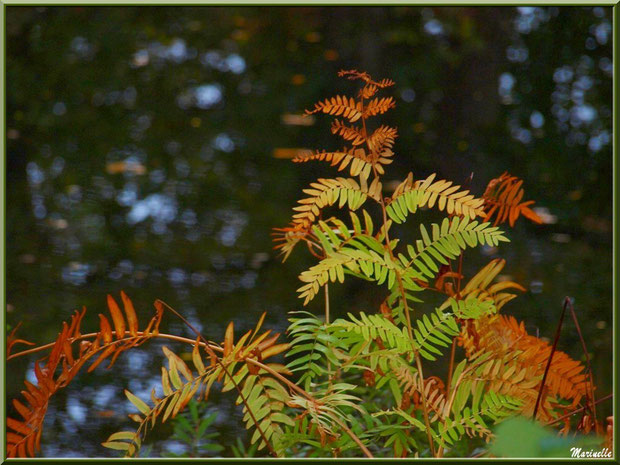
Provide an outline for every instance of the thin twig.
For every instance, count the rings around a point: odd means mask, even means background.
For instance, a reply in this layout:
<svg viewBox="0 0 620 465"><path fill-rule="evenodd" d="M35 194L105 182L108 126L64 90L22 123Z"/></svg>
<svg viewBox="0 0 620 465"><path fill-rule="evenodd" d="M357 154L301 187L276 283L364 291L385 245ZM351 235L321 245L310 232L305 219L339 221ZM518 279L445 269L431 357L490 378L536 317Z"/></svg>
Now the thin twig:
<svg viewBox="0 0 620 465"><path fill-rule="evenodd" d="M588 406L586 405L570 412L546 424L546 426L551 426L556 424L573 415L581 412L588 408ZM606 396L599 399L594 402L594 404L597 404L610 399L613 398L613 394L610 394Z"/></svg>
<svg viewBox="0 0 620 465"><path fill-rule="evenodd" d="M589 355L584 338L582 334L572 302L569 302L569 309L577 331L585 357L587 369L589 376L589 380L587 380L587 386L590 390L589 394L586 388L588 406L591 405L591 410L596 431L598 434L600 429L597 421L596 408L596 404L594 395L593 372L591 366Z"/></svg>
<svg viewBox="0 0 620 465"><path fill-rule="evenodd" d="M537 415L545 384L546 380L551 364L559 339L563 323L565 313L567 308L570 303L570 298L565 296L563 308L557 328L552 348L547 363L543 376L539 390L532 418L535 420Z"/></svg>

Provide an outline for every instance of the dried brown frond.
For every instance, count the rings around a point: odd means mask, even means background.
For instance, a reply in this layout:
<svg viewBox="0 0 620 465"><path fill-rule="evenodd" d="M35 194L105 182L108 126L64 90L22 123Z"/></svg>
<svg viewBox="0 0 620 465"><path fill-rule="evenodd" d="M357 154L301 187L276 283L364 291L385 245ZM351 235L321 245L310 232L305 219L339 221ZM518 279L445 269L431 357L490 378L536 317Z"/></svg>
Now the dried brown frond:
<svg viewBox="0 0 620 465"><path fill-rule="evenodd" d="M387 79L383 79L380 81L373 81L370 75L366 72L360 72L354 69L352 70L343 70L339 71L338 76L341 77L346 77L350 80L362 79L368 84L373 85L377 87L382 88L388 87L394 85L394 81Z"/></svg>

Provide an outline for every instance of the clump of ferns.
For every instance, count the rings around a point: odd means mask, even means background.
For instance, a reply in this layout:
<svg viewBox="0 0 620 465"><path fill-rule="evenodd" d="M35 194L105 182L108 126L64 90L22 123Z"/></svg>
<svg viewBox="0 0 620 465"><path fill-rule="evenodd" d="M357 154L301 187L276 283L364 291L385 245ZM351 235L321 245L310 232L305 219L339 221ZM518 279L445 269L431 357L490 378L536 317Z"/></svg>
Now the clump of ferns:
<svg viewBox="0 0 620 465"><path fill-rule="evenodd" d="M323 291L325 311L322 318L307 312L293 313L289 330L291 343L289 368L300 373L298 380L307 390L345 381L357 387L353 392L363 395L365 412L352 421L364 432L359 436L371 443L377 452L389 446L395 456L420 455L442 456L464 437L478 437L488 441L492 436L491 425L515 414L530 415L549 424L585 402L588 411L595 411L591 373L584 373L584 366L537 337L530 336L514 318L497 314L499 310L525 288L511 281L495 281L506 262L495 258L463 285L463 251L482 245L497 246L509 240L498 226L507 223L512 227L520 216L541 224L541 218L530 208L534 201L524 201L523 181L506 173L491 181L481 198L449 181L437 179L435 173L418 181L411 172L388 196L382 180L386 168L393 160L397 129L383 124L371 129L370 120L396 106L393 97L378 97L377 93L395 84L390 80L374 81L366 72L340 71L339 76L362 82L356 97L338 96L318 102L307 114L322 113L335 116L330 130L348 145L340 150L307 152L292 159L297 163L324 161L350 177L320 178L304 189L289 226L274 230L276 245L286 260L297 245L303 242L319 262L299 275L302 286L297 290L305 306ZM329 283L343 282L348 275L385 287L385 299L376 313L361 313L330 321ZM421 209L434 209L447 215L438 223L418 225L419 239L403 245L393 232L395 226L412 220ZM424 364L434 364L448 349L450 354L447 379L439 383L428 383L436 377L424 377ZM430 292L444 294L444 303L433 310L424 310L423 294ZM459 364L455 359L455 346L465 347L465 357ZM329 206L346 212L338 217L325 215ZM372 217L368 202L381 212L378 219Z"/></svg>
<svg viewBox="0 0 620 465"><path fill-rule="evenodd" d="M112 322L101 313L98 332L81 333L84 310L75 314L53 343L11 353L16 343L28 343L12 333L8 339L8 360L48 350L48 354L33 364L37 383L24 382L23 400L13 399L13 408L23 419L7 418L7 456L16 457L34 456L39 449L44 419L51 396L69 384L86 364L90 372L107 360L110 369L120 354L155 338L188 344L193 352L190 365L168 347L163 348L168 366L161 367L161 384L146 401L126 390L125 394L138 411L130 415L134 429L113 433L103 445L136 457L149 431L158 423L177 417L192 400L208 402L211 389L234 393L235 402L241 407L251 446L275 456L320 457L375 456L421 456L468 455L474 446L491 440L493 425L514 414L533 417L547 424L564 423L563 431L567 431L574 413L583 412L580 424L584 429L597 425L591 372L565 354L543 340L527 334L522 323L498 312L524 288L515 282L497 279L506 262L496 258L464 282L463 251L482 245L498 246L508 240L499 226L507 221L512 226L521 215L540 224L531 201L523 201L522 181L506 173L491 181L481 198L447 180L437 180L435 174L419 180L411 173L387 196L381 179L393 159L397 130L382 124L371 130L369 120L394 108L395 99L376 95L394 84L390 79L375 81L366 72L342 71L340 76L363 83L356 97L338 96L319 102L308 113L324 113L337 116L330 129L349 145L339 151L310 152L297 157L294 162L324 161L350 177L320 178L305 190L288 227L274 230L276 245L286 259L297 245L303 242L319 262L300 274L299 296L306 305L322 292L325 296L323 316L300 310L291 314L287 343L278 343L279 334L261 330L265 314L253 329L235 340L233 323L228 324L222 343L209 342L176 311L161 301L155 301L156 314L142 331L132 301L122 292L123 311L111 295L107 299ZM331 321L329 283L343 282L348 275L384 288L384 299L376 312L361 312ZM395 238L393 227L412 220L420 209L435 209L446 215L439 223L418 224L419 238L407 245ZM171 312L197 333L194 340L158 331L164 311ZM422 298L430 292L443 296L443 304L427 310ZM438 359L448 356L446 379L424 374L437 371ZM344 217L323 216L328 206L346 210ZM373 201L381 215L375 219L364 206ZM280 354L286 354L287 366L267 360ZM462 346L465 358L456 361L456 345Z"/></svg>

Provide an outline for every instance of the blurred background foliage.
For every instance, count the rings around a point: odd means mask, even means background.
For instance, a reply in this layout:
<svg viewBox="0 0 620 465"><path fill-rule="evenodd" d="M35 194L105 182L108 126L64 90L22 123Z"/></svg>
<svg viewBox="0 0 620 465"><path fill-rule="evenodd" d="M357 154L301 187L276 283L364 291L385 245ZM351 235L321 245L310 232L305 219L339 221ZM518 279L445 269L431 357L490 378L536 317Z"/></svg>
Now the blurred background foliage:
<svg viewBox="0 0 620 465"><path fill-rule="evenodd" d="M232 318L240 332L252 326L262 311L268 311L268 325L281 331L286 328L286 312L301 307L295 296L298 274L313 261L299 250L283 266L271 250L270 228L286 225L301 188L314 178L334 172L322 164L297 166L285 158L299 148L338 149L340 142L329 133L327 119L300 119L298 115L320 98L354 91L350 83L336 78L337 70L355 68L396 80L397 109L385 116L400 133L388 179L402 179L410 169L419 179L433 172L462 185L473 172L472 190L480 195L489 180L506 170L525 180L526 197L535 201L547 224L538 227L521 221L509 234L513 242L501 248L467 252L465 272L468 277L493 257L507 258L506 273L529 290L504 310L527 322L529 332L552 336L565 294L574 297L592 359L600 396L611 391L612 291L612 9L607 7L118 7L6 7L6 11L7 320L10 328L22 320L21 335L42 344L55 338L61 321L85 304L90 310L86 327L104 310L105 294L126 290L145 320L155 297L167 301L201 328L207 338L222 339L224 324ZM52 402L43 441L44 456L97 456L110 454L98 444L127 421L122 386L146 396L157 380L162 350L155 347L125 356L114 371L82 376ZM239 412L231 403L215 401L209 431L216 431L227 450L210 452L231 456L231 447L243 433ZM382 298L354 282L331 289L333 312L371 310ZM172 425L159 427L152 455L189 453L175 438ZM32 361L7 365L7 396L17 396L24 376L32 378ZM571 356L583 359L572 323L566 325L560 344ZM183 326L171 320L166 330L190 335Z"/></svg>

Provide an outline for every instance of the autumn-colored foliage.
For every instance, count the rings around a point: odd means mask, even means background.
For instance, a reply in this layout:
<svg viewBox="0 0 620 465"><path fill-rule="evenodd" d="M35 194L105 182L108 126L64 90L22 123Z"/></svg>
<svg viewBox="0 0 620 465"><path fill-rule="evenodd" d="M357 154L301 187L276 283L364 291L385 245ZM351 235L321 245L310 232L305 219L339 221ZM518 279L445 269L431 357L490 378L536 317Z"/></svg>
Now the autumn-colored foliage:
<svg viewBox="0 0 620 465"><path fill-rule="evenodd" d="M99 331L82 335L81 323L85 310L76 313L53 343L9 355L9 359L48 349L50 354L35 363L36 385L27 382L22 401L12 401L22 420L8 419L9 456L34 456L39 447L43 421L50 397L67 385L90 359L89 372L109 358L109 369L120 354L156 337L189 344L192 348L192 367L167 346L163 349L169 366L161 368L162 398L152 392L150 402L124 391L138 411L130 416L139 426L111 435L103 445L135 457L149 429L178 415L193 398L205 403L212 388L235 392L251 442L274 456L442 456L466 449L471 437L492 441L494 425L512 416L526 416L549 425L564 421L563 432L571 428L570 416L584 411L577 429L599 429L595 414L594 388L590 370L551 344L526 332L525 325L499 311L526 289L514 281L497 279L507 262L497 257L464 281L469 272L463 265L465 251L483 245L499 247L510 240L499 225L514 225L519 216L542 223L524 196L523 181L506 173L490 181L482 197L434 174L418 179L409 172L390 195L385 194L382 177L394 156L397 129L381 124L371 130L370 120L394 107L395 99L376 95L394 84L390 79L375 81L366 72L340 71L339 76L362 83L355 97L339 95L319 101L307 114L321 113L336 116L330 131L349 145L338 151L309 152L297 156L293 162L325 161L346 177L320 178L304 189L288 227L274 229L275 247L286 260L301 242L319 262L301 273L298 294L305 307L324 294L323 315L305 311L291 312L287 343L277 343L279 335L261 331L264 314L254 329L235 339L233 322L228 325L221 345L205 340L197 330L195 340L158 332L159 324L166 309L184 320L180 314L161 301L155 301L156 315L142 332L131 300L122 292L123 312L110 295L107 300L112 322L101 313ZM362 279L384 296L377 311L358 311L333 320L334 308L344 306L329 300L329 286L352 277ZM420 209L434 209L445 215L439 223L415 224L419 235L408 243L395 238L394 227L413 220ZM443 304L431 308L422 300L430 292L442 295ZM424 375L431 372L445 359L446 378ZM287 365L265 360L284 353ZM456 345L463 347L464 357L457 361ZM368 204L373 203L380 215L374 219ZM20 342L13 333L8 348Z"/></svg>

